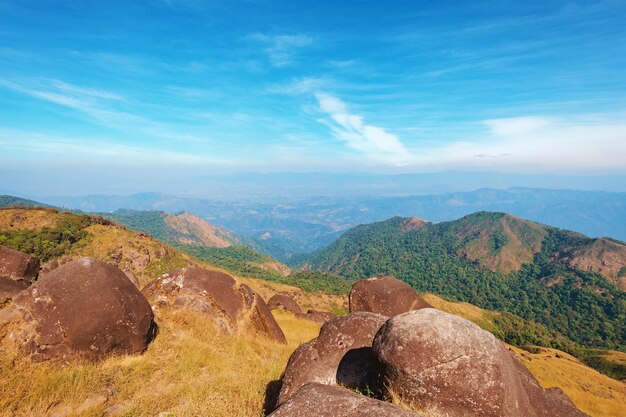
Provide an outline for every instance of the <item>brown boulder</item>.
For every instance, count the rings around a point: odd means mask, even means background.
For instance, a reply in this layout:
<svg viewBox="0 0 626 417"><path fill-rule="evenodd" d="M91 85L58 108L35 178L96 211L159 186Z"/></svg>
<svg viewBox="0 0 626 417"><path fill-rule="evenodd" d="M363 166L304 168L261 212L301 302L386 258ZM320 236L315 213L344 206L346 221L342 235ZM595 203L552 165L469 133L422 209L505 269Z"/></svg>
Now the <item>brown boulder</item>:
<svg viewBox="0 0 626 417"><path fill-rule="evenodd" d="M399 408L389 403L377 400L357 393L343 387L331 386L315 383L308 383L300 388L293 396L272 413L268 417L420 417L420 414Z"/></svg>
<svg viewBox="0 0 626 417"><path fill-rule="evenodd" d="M62 266L49 273L16 297L12 307L19 312L23 323L19 341L24 352L33 354L33 360L61 359L66 360L76 357L91 359L102 359L111 354L129 354L142 352L155 335L156 329L151 308L147 301L122 271L115 266L88 258L82 258Z"/></svg>
<svg viewBox="0 0 626 417"><path fill-rule="evenodd" d="M555 397L553 392L543 390L527 371L523 372L509 354L503 344L491 334L465 319L433 309L421 309L394 317L382 326L375 338L373 347L384 370L384 383L388 390L389 395L408 407L433 417L510 417L585 416L561 396Z"/></svg>
<svg viewBox="0 0 626 417"><path fill-rule="evenodd" d="M270 310L261 297L247 286L239 283L232 277L222 272L209 270L193 267L189 267L169 274L165 274L148 284L142 291L151 304L157 307L163 306L186 307L209 315L221 331L230 334L240 331L250 331L262 334L281 343L286 343L286 339L282 331L276 322Z"/></svg>
<svg viewBox="0 0 626 417"><path fill-rule="evenodd" d="M378 314L366 312L358 312L339 317L327 322L321 327L319 336L315 339L298 347L291 356L286 367L278 400L278 404L283 403L301 387L306 383L313 382L329 385L340 384L353 388L378 390L378 364L371 348L373 339L377 331L388 318Z"/></svg>
<svg viewBox="0 0 626 417"><path fill-rule="evenodd" d="M296 314L297 317L312 321L320 325L322 325L327 322L337 317L335 314L329 312L319 311L310 309L305 313L300 313Z"/></svg>
<svg viewBox="0 0 626 417"><path fill-rule="evenodd" d="M281 294L276 294L270 298L267 304L271 310L278 309L282 309L290 312L296 314L301 313L301 308L293 298L287 295Z"/></svg>
<svg viewBox="0 0 626 417"><path fill-rule="evenodd" d="M40 262L37 258L32 257L21 252L0 245L0 276L17 280L21 279L28 282L32 282L36 279L39 272Z"/></svg>
<svg viewBox="0 0 626 417"><path fill-rule="evenodd" d="M353 284L352 289L349 295L349 308L350 312L363 311L367 311L385 315L391 317L413 310L418 310L422 308L432 308L432 306L420 297L411 286L402 281L390 276L385 276L360 280Z"/></svg>
<svg viewBox="0 0 626 417"><path fill-rule="evenodd" d="M24 290L28 288L28 284L21 280L14 280L4 277L0 277L0 308L2 308L6 303L14 298L18 294Z"/></svg>

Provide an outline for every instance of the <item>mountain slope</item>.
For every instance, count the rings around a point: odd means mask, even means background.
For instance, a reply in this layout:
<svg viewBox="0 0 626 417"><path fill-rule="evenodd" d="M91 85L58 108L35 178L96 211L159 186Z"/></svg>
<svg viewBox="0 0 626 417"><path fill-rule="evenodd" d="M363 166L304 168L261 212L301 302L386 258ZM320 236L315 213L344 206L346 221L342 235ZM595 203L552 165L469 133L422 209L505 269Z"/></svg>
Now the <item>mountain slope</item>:
<svg viewBox="0 0 626 417"><path fill-rule="evenodd" d="M152 210L131 210L127 209L116 211L112 213L98 213L102 216L123 224L136 231L147 233L168 244L173 246L190 255L235 272L258 277L265 277L269 273L282 277L288 276L292 271L287 266L266 255L256 252L254 241L239 237L225 229L211 224L193 214L186 212L175 214Z"/></svg>
<svg viewBox="0 0 626 417"><path fill-rule="evenodd" d="M44 204L31 200L13 196L9 195L0 195L0 208L11 207L18 207L16 206L25 207L51 207L51 206Z"/></svg>
<svg viewBox="0 0 626 417"><path fill-rule="evenodd" d="M223 248L242 243L243 239L220 227L210 224L204 220L188 212L183 212L179 214L171 214L163 211L149 210L138 210L124 209L109 213L98 213L103 216L125 225L131 229L148 233L160 240L187 245Z"/></svg>
<svg viewBox="0 0 626 417"><path fill-rule="evenodd" d="M481 212L450 222L424 225L416 230L405 231L408 219L396 217L383 222L358 226L347 232L330 246L308 257L302 264L312 269L328 271L339 274L349 279L356 279L379 274L391 274L409 283L420 291L429 291L492 310L507 311L543 324L584 345L618 349L626 349L626 295L610 275L579 268L571 258L563 255L593 245L593 240L579 234L533 223L507 214ZM626 266L626 257L615 261ZM613 242L620 247L625 246L619 242Z"/></svg>

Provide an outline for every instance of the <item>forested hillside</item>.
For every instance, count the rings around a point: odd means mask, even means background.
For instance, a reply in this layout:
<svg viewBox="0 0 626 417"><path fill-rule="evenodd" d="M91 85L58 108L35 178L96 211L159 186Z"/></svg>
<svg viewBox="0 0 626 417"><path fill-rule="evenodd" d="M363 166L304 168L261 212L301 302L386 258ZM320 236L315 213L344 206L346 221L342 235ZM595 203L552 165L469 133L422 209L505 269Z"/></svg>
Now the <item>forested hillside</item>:
<svg viewBox="0 0 626 417"><path fill-rule="evenodd" d="M406 227L416 220L396 217L383 222L356 226L328 247L301 261L305 267L337 273L351 280L381 274L392 274L409 283L419 291L431 292L492 310L507 311L545 325L584 345L624 350L626 346L626 294L619 288L624 279L622 270L615 277L589 266L582 270L567 253L574 253L595 241L576 233L541 225L501 213L480 212L455 221L436 224L424 223L417 227ZM626 248L621 242L613 241L621 248ZM596 263L602 264L603 260L599 258Z"/></svg>

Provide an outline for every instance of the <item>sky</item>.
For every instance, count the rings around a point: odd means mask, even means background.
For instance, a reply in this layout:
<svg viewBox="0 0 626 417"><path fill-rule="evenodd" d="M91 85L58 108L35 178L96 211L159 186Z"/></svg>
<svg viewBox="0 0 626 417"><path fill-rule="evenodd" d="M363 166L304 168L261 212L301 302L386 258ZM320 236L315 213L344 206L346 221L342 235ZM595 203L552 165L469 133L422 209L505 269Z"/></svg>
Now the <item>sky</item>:
<svg viewBox="0 0 626 417"><path fill-rule="evenodd" d="M592 175L626 174L626 1L344 1L200 0L88 1L0 0L0 189L14 189L34 183L67 194L76 183L95 192L111 183L159 184L212 174L246 172L372 172L385 174L447 171L487 171L528 174Z"/></svg>

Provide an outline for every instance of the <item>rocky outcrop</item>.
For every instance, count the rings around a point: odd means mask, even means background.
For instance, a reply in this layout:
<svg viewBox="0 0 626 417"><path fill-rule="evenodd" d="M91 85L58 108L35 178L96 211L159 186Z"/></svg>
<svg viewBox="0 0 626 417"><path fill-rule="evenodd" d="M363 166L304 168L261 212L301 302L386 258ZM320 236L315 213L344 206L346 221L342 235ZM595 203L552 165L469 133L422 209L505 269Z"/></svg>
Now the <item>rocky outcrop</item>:
<svg viewBox="0 0 626 417"><path fill-rule="evenodd" d="M40 262L37 258L32 257L21 252L0 245L0 276L17 280L23 280L27 282L31 282L35 280L39 272Z"/></svg>
<svg viewBox="0 0 626 417"><path fill-rule="evenodd" d="M331 386L315 383L308 383L301 388L287 401L272 413L268 417L398 417L420 417L421 414L402 409L394 405L359 394L343 387Z"/></svg>
<svg viewBox="0 0 626 417"><path fill-rule="evenodd" d="M373 348L383 368L384 382L390 395L408 407L433 417L512 417L516 416L535 417L580 417L586 415L574 407L566 397L556 392L543 390L528 372L510 356L504 345L491 334L465 319L433 309L423 309L396 316L385 323L375 337Z"/></svg>
<svg viewBox="0 0 626 417"><path fill-rule="evenodd" d="M23 353L32 354L33 361L56 359L68 362L71 358L101 359L113 354L129 354L142 352L155 335L156 329L151 308L147 301L121 270L113 265L87 258L82 258L59 267L49 273L16 297L10 308L14 309L20 328L17 339Z"/></svg>
<svg viewBox="0 0 626 417"><path fill-rule="evenodd" d="M232 277L222 272L209 270L193 267L189 267L169 274L165 274L147 285L142 291L155 308L170 306L177 308L186 307L210 316L220 330L225 333L230 334L240 331L259 333L281 343L286 343L285 336L272 315L270 310L262 298L247 286L239 283Z"/></svg>
<svg viewBox="0 0 626 417"><path fill-rule="evenodd" d="M281 294L276 294L269 299L267 304L270 309L280 309L288 311L294 314L298 314L301 313L301 309L297 302L291 297L287 295Z"/></svg>
<svg viewBox="0 0 626 417"><path fill-rule="evenodd" d="M301 387L306 383L313 382L329 385L340 384L351 388L378 390L378 367L371 348L374 337L379 328L385 323L388 318L379 314L364 312L358 312L335 318L322 326L319 336L311 341L302 345L293 352L286 367L278 400L278 404L285 402Z"/></svg>
<svg viewBox="0 0 626 417"><path fill-rule="evenodd" d="M420 297L411 286L391 276L384 276L360 280L353 284L349 297L349 306L350 312L365 311L381 314L391 317L413 310L417 310L423 308L432 308L432 306Z"/></svg>

